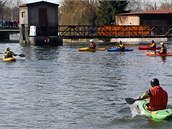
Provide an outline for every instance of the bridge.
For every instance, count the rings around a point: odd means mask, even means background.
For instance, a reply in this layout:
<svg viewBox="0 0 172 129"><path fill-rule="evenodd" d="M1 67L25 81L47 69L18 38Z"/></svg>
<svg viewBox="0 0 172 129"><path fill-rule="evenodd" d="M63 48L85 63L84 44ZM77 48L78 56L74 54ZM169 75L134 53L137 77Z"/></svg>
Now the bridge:
<svg viewBox="0 0 172 129"><path fill-rule="evenodd" d="M59 35L61 37L66 39L79 38L165 38L172 37L172 26L113 26L109 25L103 26L98 26L80 25L60 25L58 29Z"/></svg>
<svg viewBox="0 0 172 129"><path fill-rule="evenodd" d="M172 37L172 26L113 26L109 25L105 26L99 26L81 25L59 25L57 29L57 31L56 35L58 35L64 39L73 39L92 38L167 38ZM0 39L8 38L9 33L10 34L19 33L19 27L0 27ZM51 28L47 28L47 33L50 29ZM29 29L28 32L29 34ZM41 30L36 30L39 31ZM45 37L45 32L44 35Z"/></svg>

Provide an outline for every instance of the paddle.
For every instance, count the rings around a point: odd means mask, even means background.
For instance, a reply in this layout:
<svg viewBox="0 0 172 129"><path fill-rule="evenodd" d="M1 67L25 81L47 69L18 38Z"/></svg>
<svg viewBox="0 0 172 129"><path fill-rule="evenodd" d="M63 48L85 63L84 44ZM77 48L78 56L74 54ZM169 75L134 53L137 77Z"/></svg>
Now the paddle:
<svg viewBox="0 0 172 129"><path fill-rule="evenodd" d="M26 57L25 56L24 54L16 54L14 56ZM2 53L0 53L0 54L4 54Z"/></svg>
<svg viewBox="0 0 172 129"><path fill-rule="evenodd" d="M25 55L23 54L16 54L15 56L25 57Z"/></svg>
<svg viewBox="0 0 172 129"><path fill-rule="evenodd" d="M142 100L144 99L137 99L129 98L125 98L125 101L129 104L133 104L135 101Z"/></svg>

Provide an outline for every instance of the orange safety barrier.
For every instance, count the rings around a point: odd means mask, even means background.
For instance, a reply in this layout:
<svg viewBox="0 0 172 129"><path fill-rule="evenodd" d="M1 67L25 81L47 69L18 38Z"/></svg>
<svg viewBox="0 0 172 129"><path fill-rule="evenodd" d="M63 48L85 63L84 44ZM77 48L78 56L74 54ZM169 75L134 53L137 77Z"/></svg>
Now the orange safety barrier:
<svg viewBox="0 0 172 129"><path fill-rule="evenodd" d="M97 35L100 36L146 36L150 35L150 33L151 27L149 26L105 26L101 27L98 27L97 31Z"/></svg>

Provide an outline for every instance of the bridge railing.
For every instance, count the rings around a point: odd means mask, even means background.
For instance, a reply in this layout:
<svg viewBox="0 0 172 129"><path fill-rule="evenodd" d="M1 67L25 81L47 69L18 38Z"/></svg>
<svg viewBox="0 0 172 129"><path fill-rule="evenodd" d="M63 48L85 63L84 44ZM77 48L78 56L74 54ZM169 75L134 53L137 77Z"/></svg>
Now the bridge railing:
<svg viewBox="0 0 172 129"><path fill-rule="evenodd" d="M55 36L59 36L65 39L70 38L68 39L75 38L143 38L162 37L172 37L172 25L170 26L116 26L112 25L106 26L99 26L81 25L60 25L56 27L37 27L36 32L38 37L39 36L48 36L46 35ZM0 32L5 33L3 32L10 33L17 33L19 32L19 28L16 26L17 27L3 26L5 27L0 27ZM28 35L30 31L28 27Z"/></svg>
<svg viewBox="0 0 172 129"><path fill-rule="evenodd" d="M16 21L4 20L0 20L0 29L13 28L18 28L19 26L18 22Z"/></svg>
<svg viewBox="0 0 172 129"><path fill-rule="evenodd" d="M130 26L114 26L109 25L105 26L99 26L81 25L60 25L59 27L58 25L58 30L59 36L60 36L64 38L93 38L91 37L100 38L114 38L118 37L125 38L132 38L138 37L142 38L157 37L172 37L172 26Z"/></svg>

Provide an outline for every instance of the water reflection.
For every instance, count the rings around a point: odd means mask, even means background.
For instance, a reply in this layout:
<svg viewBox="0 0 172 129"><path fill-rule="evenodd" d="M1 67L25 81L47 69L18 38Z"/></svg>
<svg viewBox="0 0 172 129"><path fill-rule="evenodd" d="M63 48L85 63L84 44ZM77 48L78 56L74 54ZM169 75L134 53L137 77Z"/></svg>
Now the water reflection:
<svg viewBox="0 0 172 129"><path fill-rule="evenodd" d="M160 57L162 61L162 62L166 62L167 58L167 56L160 56Z"/></svg>
<svg viewBox="0 0 172 129"><path fill-rule="evenodd" d="M28 59L37 60L54 60L55 58L55 61L58 57L58 51L59 47L52 47L48 46L48 47L43 46L45 47L37 46L33 46L29 47L23 47L22 49L22 53L26 53L25 54Z"/></svg>

